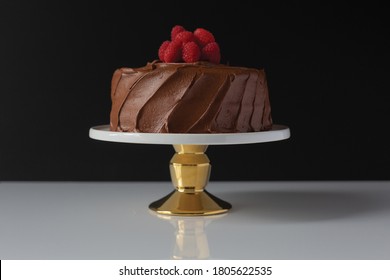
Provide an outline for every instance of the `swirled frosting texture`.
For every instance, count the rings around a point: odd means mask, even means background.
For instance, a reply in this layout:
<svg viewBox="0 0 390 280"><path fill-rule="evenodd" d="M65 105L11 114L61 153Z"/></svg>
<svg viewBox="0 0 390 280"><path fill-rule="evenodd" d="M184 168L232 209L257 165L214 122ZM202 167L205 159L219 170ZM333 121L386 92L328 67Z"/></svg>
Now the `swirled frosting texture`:
<svg viewBox="0 0 390 280"><path fill-rule="evenodd" d="M272 125L271 110L266 77L264 70L213 64L201 62L193 63L166 63L152 62L141 68L121 68L115 71L112 79L111 92L112 105L110 117L110 127L111 131L158 133L228 133L261 131L270 129Z"/></svg>

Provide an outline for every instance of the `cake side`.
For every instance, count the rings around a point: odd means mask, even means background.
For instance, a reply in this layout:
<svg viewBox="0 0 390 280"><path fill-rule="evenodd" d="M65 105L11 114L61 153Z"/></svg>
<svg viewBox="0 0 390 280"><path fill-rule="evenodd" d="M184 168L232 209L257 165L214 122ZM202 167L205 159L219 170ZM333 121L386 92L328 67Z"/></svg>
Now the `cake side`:
<svg viewBox="0 0 390 280"><path fill-rule="evenodd" d="M264 70L260 70L241 67L232 67L224 65L201 62L191 63L161 63L156 61L140 68L120 68L113 74L111 91L112 105L110 117L110 129L114 131L156 133L225 133L248 132L267 130L272 127L271 109L266 78Z"/></svg>

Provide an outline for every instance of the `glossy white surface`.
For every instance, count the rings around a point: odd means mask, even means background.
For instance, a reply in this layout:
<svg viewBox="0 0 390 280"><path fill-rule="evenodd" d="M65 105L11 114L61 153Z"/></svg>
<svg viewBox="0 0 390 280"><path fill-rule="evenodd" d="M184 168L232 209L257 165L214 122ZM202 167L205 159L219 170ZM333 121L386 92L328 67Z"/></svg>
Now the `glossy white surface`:
<svg viewBox="0 0 390 280"><path fill-rule="evenodd" d="M109 130L109 125L101 125L90 128L89 132L89 136L94 139L98 140L114 142L134 143L151 144L191 144L214 145L241 144L256 143L276 141L287 139L290 137L290 131L288 127L281 125L273 125L273 128L269 131L245 133L231 133L209 134L196 134L194 133L190 134L170 133L138 133L114 132Z"/></svg>
<svg viewBox="0 0 390 280"><path fill-rule="evenodd" d="M148 204L173 190L170 182L2 182L0 186L0 259L171 259L175 258L232 259L390 259L390 182L210 182L207 191L233 204L232 210L223 216L199 217L181 217L157 216L148 209Z"/></svg>

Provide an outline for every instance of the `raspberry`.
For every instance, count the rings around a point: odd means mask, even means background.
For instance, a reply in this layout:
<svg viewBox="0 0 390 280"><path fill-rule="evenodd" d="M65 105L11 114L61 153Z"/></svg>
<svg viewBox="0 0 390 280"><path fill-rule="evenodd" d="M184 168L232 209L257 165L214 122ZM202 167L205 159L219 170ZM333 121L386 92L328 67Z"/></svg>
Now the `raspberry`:
<svg viewBox="0 0 390 280"><path fill-rule="evenodd" d="M182 54L182 44L179 42L178 42L172 41L174 42L170 42L168 46L166 48L164 54L164 59L163 61L167 63L179 62L181 60Z"/></svg>
<svg viewBox="0 0 390 280"><path fill-rule="evenodd" d="M201 53L199 46L194 42L192 41L193 42L188 42L183 45L182 56L184 62L188 63L192 63L198 61L199 61Z"/></svg>
<svg viewBox="0 0 390 280"><path fill-rule="evenodd" d="M173 41L175 39L176 35L184 31L186 31L184 27L180 25L176 25L172 28L171 33L171 41Z"/></svg>
<svg viewBox="0 0 390 280"><path fill-rule="evenodd" d="M201 28L197 28L194 32L195 39L199 46L202 47L203 47L209 43L214 42L215 42L215 39L212 33L205 29Z"/></svg>
<svg viewBox="0 0 390 280"><path fill-rule="evenodd" d="M220 60L220 52L219 45L215 42L211 42L204 46L201 51L201 59L204 60L217 64L219 64Z"/></svg>
<svg viewBox="0 0 390 280"><path fill-rule="evenodd" d="M166 63L184 62L193 63L202 60L217 64L219 64L221 58L219 46L211 32L203 28L197 28L194 32L188 31L181 25L175 25L171 30L171 41L164 41L160 46L158 53L159 60Z"/></svg>
<svg viewBox="0 0 390 280"><path fill-rule="evenodd" d="M192 32L188 31L183 31L179 33L178 33L175 38L174 41L177 41L182 43L183 45L188 42L196 40Z"/></svg>
<svg viewBox="0 0 390 280"><path fill-rule="evenodd" d="M161 45L158 51L158 56L161 61L164 61L164 55L165 51L170 43L170 41L166 40L168 41L164 41Z"/></svg>

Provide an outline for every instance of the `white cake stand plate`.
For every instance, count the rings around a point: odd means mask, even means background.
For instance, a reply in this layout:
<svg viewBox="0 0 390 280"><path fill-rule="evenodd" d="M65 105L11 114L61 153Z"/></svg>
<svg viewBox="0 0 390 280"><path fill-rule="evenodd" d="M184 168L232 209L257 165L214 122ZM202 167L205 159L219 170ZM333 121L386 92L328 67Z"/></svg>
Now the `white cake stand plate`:
<svg viewBox="0 0 390 280"><path fill-rule="evenodd" d="M168 195L157 201L150 204L148 208L160 214L189 216L200 215L208 215L221 214L226 212L232 207L229 203L214 196L205 190L205 188L209 180L211 169L210 162L205 152L209 145L227 145L260 143L284 140L290 138L290 130L287 126L274 124L271 130L259 132L239 133L202 134L192 133L134 133L110 131L109 125L101 125L90 128L89 133L90 138L103 141L127 143L140 144L166 144L173 145L176 152L170 162L170 174L175 190Z"/></svg>
<svg viewBox="0 0 390 280"><path fill-rule="evenodd" d="M89 135L93 139L112 142L147 144L168 144L173 145L177 144L194 145L224 145L243 144L269 142L283 140L290 137L290 131L288 127L281 125L273 125L272 129L268 131L243 133L221 133L217 134L177 133L134 133L110 131L109 125L101 125L90 128Z"/></svg>

